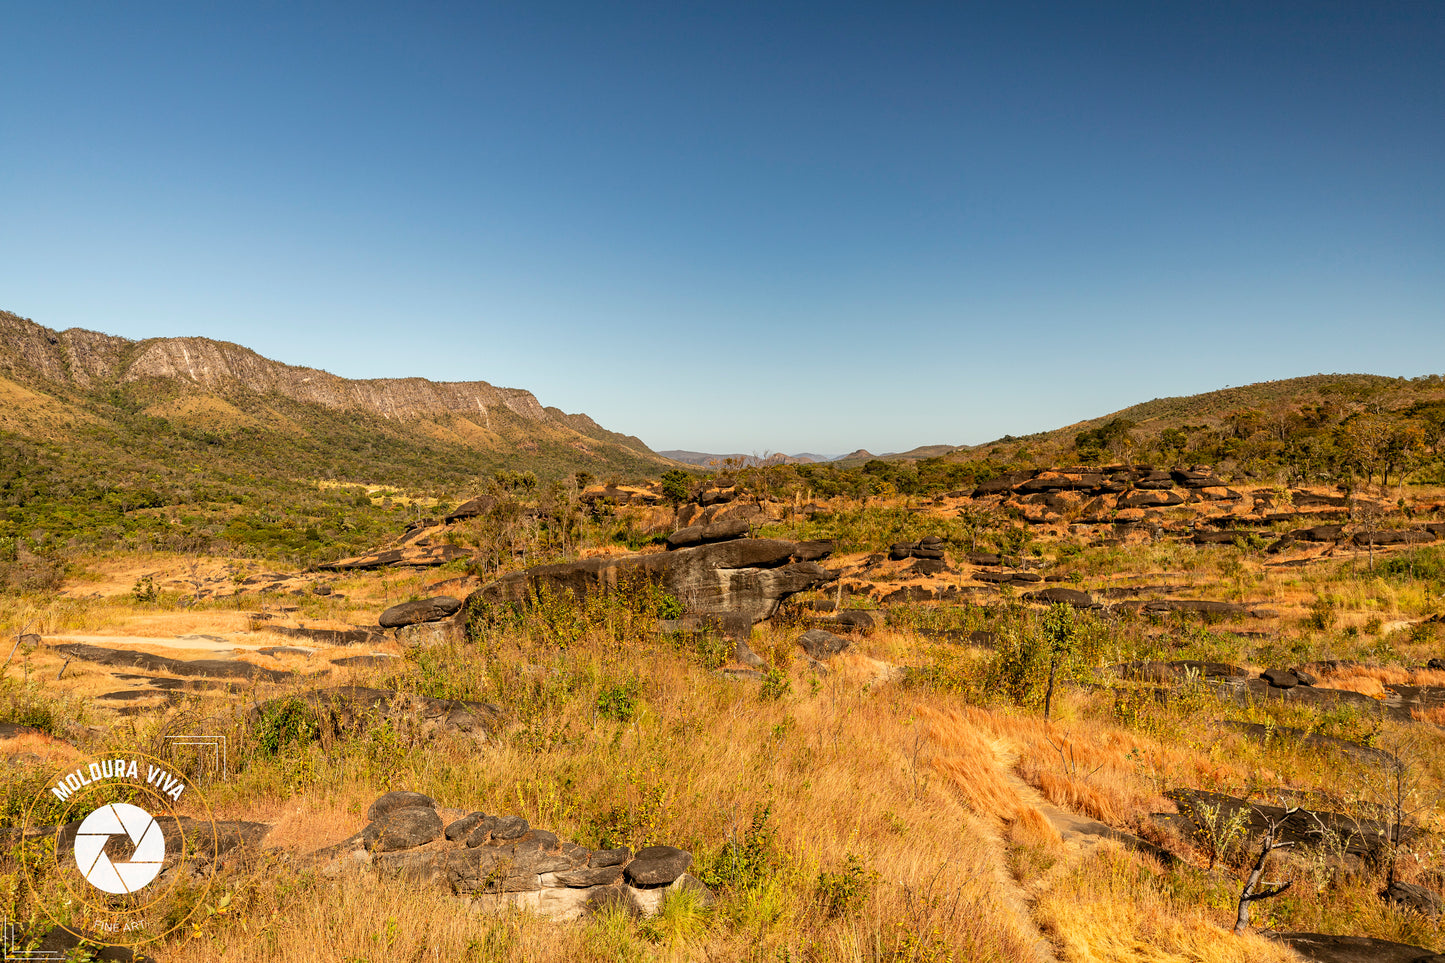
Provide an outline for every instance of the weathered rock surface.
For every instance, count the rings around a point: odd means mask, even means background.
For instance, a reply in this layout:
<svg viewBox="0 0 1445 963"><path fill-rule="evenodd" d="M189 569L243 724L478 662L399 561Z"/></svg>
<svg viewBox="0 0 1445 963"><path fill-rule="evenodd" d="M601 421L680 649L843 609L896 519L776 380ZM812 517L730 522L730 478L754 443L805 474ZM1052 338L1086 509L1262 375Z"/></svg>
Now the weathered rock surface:
<svg viewBox="0 0 1445 963"><path fill-rule="evenodd" d="M1442 912L1442 900L1439 894L1418 884L1396 881L1380 892L1380 898L1395 906L1412 911L1431 918L1438 918Z"/></svg>
<svg viewBox="0 0 1445 963"><path fill-rule="evenodd" d="M1285 943L1302 957L1314 963L1445 963L1445 957L1421 947L1364 937L1296 932L1275 933L1275 938Z"/></svg>
<svg viewBox="0 0 1445 963"><path fill-rule="evenodd" d="M363 644L377 644L385 640L385 636L374 628L356 627L345 629L335 629L279 626L267 625L264 630L288 637L302 639L326 646L339 646Z"/></svg>
<svg viewBox="0 0 1445 963"><path fill-rule="evenodd" d="M691 864L693 857L686 851L670 846L652 846L639 851L633 860L626 865L624 875L628 882L637 887L653 887L670 884L679 878Z"/></svg>
<svg viewBox="0 0 1445 963"><path fill-rule="evenodd" d="M1042 582L1042 577L1035 573L1025 572L998 572L980 571L973 574L973 580L996 584L1008 584L1016 586L1030 585Z"/></svg>
<svg viewBox="0 0 1445 963"><path fill-rule="evenodd" d="M1409 544L1420 544L1434 541L1436 537L1433 532L1426 530L1402 529L1359 531L1354 534L1352 540L1356 546L1365 547L1372 545L1376 547Z"/></svg>
<svg viewBox="0 0 1445 963"><path fill-rule="evenodd" d="M1306 847L1340 845L1348 855L1372 858L1386 843L1394 832L1387 823L1332 812L1301 809L1282 823L1278 840ZM1217 808L1221 818L1232 818L1239 813L1243 813L1251 837L1262 835L1269 822L1282 819L1286 811L1283 807L1260 804L1219 793L1192 789L1174 789L1163 794L1177 804L1181 819L1170 819L1166 816L1161 821L1169 822L1190 833L1203 832L1200 807ZM1408 825L1401 830L1401 843L1420 835L1419 827Z"/></svg>
<svg viewBox="0 0 1445 963"><path fill-rule="evenodd" d="M54 646L54 650L74 659L115 667L130 667L185 676L196 676L215 679L231 679L251 681L279 682L292 677L290 672L269 669L242 661L217 659L183 660L142 651L109 649L82 643L67 643Z"/></svg>
<svg viewBox="0 0 1445 963"><path fill-rule="evenodd" d="M430 546L409 546L379 551L316 566L316 571L364 571L393 566L431 567L470 557L465 550L450 543Z"/></svg>
<svg viewBox="0 0 1445 963"><path fill-rule="evenodd" d="M375 821L402 809L421 808L435 810L437 806L436 799L421 793L405 790L388 792L373 802L367 811L366 818L370 821Z"/></svg>
<svg viewBox="0 0 1445 963"><path fill-rule="evenodd" d="M1044 604L1055 604L1060 603L1067 604L1076 608L1091 609L1100 607L1089 593L1075 589L1060 587L1051 587L1023 595L1026 600Z"/></svg>
<svg viewBox="0 0 1445 963"><path fill-rule="evenodd" d="M448 596L439 596L434 598L406 602L388 608L380 615L379 624L384 628L397 628L421 623L441 621L455 614L461 609L462 601Z"/></svg>
<svg viewBox="0 0 1445 963"><path fill-rule="evenodd" d="M1136 681L1167 682L1182 681L1192 676L1202 679L1236 680L1245 678L1249 675L1245 669L1230 664L1195 660L1178 660L1169 662L1155 661L1139 661L1114 665L1105 670L1119 677Z"/></svg>
<svg viewBox="0 0 1445 963"><path fill-rule="evenodd" d="M750 527L746 521L738 520L730 520L711 524L691 526L679 529L666 539L666 547L671 550L739 539L747 537Z"/></svg>
<svg viewBox="0 0 1445 963"><path fill-rule="evenodd" d="M398 644L406 648L420 648L460 644L466 641L466 619L465 612L459 611L452 616L435 621L420 622L399 627L394 630L394 636Z"/></svg>
<svg viewBox="0 0 1445 963"><path fill-rule="evenodd" d="M1282 689L1290 689L1300 685L1300 679L1293 671L1286 669L1272 668L1264 671L1260 676L1272 687Z"/></svg>
<svg viewBox="0 0 1445 963"><path fill-rule="evenodd" d="M943 560L945 556L945 543L939 536L927 536L916 542L905 542L895 543L890 546L888 556L890 560L899 561L911 558L930 560Z"/></svg>
<svg viewBox="0 0 1445 963"><path fill-rule="evenodd" d="M525 602L540 592L567 593L580 597L610 590L630 579L654 580L681 602L690 616L742 617L752 624L771 617L785 598L830 582L836 577L813 561L798 561L799 543L770 539L739 539L661 553L590 559L537 567L503 577L479 589L472 597L486 603Z"/></svg>
<svg viewBox="0 0 1445 963"><path fill-rule="evenodd" d="M444 825L434 807L411 807L393 810L374 819L362 833L362 843L369 851L380 853L411 849L433 841L442 835Z"/></svg>
<svg viewBox="0 0 1445 963"><path fill-rule="evenodd" d="M810 658L823 662L851 647L852 643L848 640L821 629L813 629L804 633L799 639L799 644Z"/></svg>
<svg viewBox="0 0 1445 963"><path fill-rule="evenodd" d="M1266 726L1260 723L1229 721L1220 724L1236 730L1257 741L1284 740L1309 748L1342 753L1358 761L1376 764L1392 762L1394 757L1388 752L1362 744L1286 726Z"/></svg>
<svg viewBox="0 0 1445 963"><path fill-rule="evenodd" d="M389 721L404 738L426 741L443 733L454 733L481 742L500 726L500 709L487 703L440 699L410 693L353 686L341 686L311 691L268 701L255 706L249 715L254 725L270 714L281 709L292 700L298 700L309 710L319 738L325 743L339 735L363 731L373 724Z"/></svg>

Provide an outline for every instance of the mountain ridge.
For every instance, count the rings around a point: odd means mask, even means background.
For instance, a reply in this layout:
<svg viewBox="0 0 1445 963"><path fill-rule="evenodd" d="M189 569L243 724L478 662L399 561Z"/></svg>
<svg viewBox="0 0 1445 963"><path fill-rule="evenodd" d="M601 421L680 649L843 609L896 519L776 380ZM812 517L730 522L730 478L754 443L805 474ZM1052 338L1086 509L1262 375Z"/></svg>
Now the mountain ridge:
<svg viewBox="0 0 1445 963"><path fill-rule="evenodd" d="M7 311L0 311L0 344L9 349L0 356L0 373L29 388L63 387L84 393L154 381L225 397L239 388L258 395L277 395L335 411L364 410L388 420L414 420L440 415L465 418L484 432L493 432L492 416L501 408L522 421L574 433L601 443L622 446L649 461L665 462L638 438L604 428L588 415L543 406L529 390L494 386L486 381L438 382L419 377L350 379L315 368L286 364L235 343L191 336L135 340L80 328L58 331Z"/></svg>

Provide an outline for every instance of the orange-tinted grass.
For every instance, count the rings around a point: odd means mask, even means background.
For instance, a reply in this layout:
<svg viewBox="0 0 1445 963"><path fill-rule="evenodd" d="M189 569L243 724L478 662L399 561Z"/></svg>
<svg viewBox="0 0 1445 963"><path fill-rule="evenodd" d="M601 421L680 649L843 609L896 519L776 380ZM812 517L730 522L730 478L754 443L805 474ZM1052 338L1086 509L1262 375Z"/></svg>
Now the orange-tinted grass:
<svg viewBox="0 0 1445 963"><path fill-rule="evenodd" d="M1053 849L1061 845L1062 841L1060 834L1043 814L1035 806L1025 805L1018 809L1008 828L1008 840L1016 845Z"/></svg>

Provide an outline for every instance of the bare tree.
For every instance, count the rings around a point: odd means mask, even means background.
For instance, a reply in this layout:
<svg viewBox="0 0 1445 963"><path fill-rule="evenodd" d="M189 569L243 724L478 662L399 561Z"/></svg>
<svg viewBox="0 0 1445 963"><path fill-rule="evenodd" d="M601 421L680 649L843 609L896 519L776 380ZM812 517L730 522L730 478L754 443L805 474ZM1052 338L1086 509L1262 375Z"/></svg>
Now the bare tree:
<svg viewBox="0 0 1445 963"><path fill-rule="evenodd" d="M1250 926L1251 904L1256 901L1279 895L1289 889L1291 882L1271 883L1262 880L1266 864L1271 853L1277 850L1293 847L1294 842L1280 842L1279 835L1286 823L1302 810L1297 806L1285 810L1281 816L1267 819L1265 833L1262 838L1260 851L1238 900L1236 923L1234 929L1235 934L1243 934Z"/></svg>
<svg viewBox="0 0 1445 963"><path fill-rule="evenodd" d="M1435 802L1424 793L1423 780L1417 768L1410 763L1415 749L1414 742L1408 740L1394 746L1381 766L1378 778L1369 791L1382 817L1384 828L1380 857L1386 876L1386 887L1392 887L1397 881L1397 864L1400 854L1405 848L1405 838L1411 818L1430 807Z"/></svg>

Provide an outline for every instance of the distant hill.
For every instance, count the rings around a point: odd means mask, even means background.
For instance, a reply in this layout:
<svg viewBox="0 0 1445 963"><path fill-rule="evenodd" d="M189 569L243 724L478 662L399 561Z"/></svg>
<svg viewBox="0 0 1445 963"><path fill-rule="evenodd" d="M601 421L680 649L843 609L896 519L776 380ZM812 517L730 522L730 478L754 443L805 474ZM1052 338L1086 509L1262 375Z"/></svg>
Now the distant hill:
<svg viewBox="0 0 1445 963"><path fill-rule="evenodd" d="M656 453L666 458L686 464L701 466L719 465L730 462L745 467L782 464L807 464L831 461L827 456L805 453L796 455L774 454L763 456L737 453L729 454L708 453L686 450L664 450Z"/></svg>
<svg viewBox="0 0 1445 963"><path fill-rule="evenodd" d="M1194 395L1155 399L1077 423L1021 437L1009 436L948 456L952 459L989 458L1002 462L1037 463L1126 459L1173 464L1195 462L1239 467L1258 475L1284 471L1299 476L1340 478L1352 473L1362 478L1411 471L1415 479L1434 478L1445 455L1445 378L1437 374L1410 379L1364 374L1319 374L1221 389Z"/></svg>
<svg viewBox="0 0 1445 963"><path fill-rule="evenodd" d="M160 338L137 341L81 329L56 331L6 311L0 314L0 536L90 537L105 530L119 538L141 530L171 536L183 529L198 539L245 539L231 521L233 498L308 503L316 512L289 520L278 510L270 543L307 543L315 553L326 542L322 516L336 533L350 532L333 507L314 504L317 485L382 486L446 498L471 493L491 471L531 472L544 482L584 471L597 477L654 475L672 464L635 437L607 430L587 416L545 407L529 392L482 382L440 383L418 378L355 380L268 359L243 346L201 338ZM213 505L201 513L152 511L163 506L192 506L199 500ZM292 524L323 534L318 538L290 538ZM145 514L168 515L162 526Z"/></svg>

